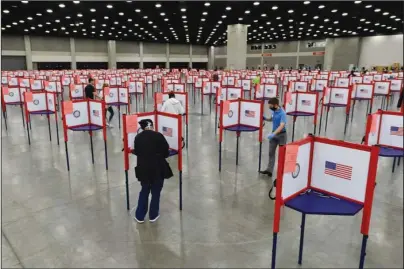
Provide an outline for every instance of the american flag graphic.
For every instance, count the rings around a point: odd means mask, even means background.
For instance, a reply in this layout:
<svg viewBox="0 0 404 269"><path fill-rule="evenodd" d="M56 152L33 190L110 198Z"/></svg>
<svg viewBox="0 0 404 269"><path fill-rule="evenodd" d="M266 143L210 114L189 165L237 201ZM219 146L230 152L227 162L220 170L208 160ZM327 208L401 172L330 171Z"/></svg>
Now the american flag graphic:
<svg viewBox="0 0 404 269"><path fill-rule="evenodd" d="M351 166L339 164L334 162L326 161L325 164L325 168L324 173L328 175L349 180L351 180L352 176L352 168Z"/></svg>
<svg viewBox="0 0 404 269"><path fill-rule="evenodd" d="M162 132L163 130L162 134L165 136L173 137L172 136L173 132L172 128L167 127L163 127Z"/></svg>
<svg viewBox="0 0 404 269"><path fill-rule="evenodd" d="M99 117L99 110L93 110L92 112L94 117Z"/></svg>
<svg viewBox="0 0 404 269"><path fill-rule="evenodd" d="M401 136L403 136L403 127L391 126L390 129L390 135Z"/></svg>
<svg viewBox="0 0 404 269"><path fill-rule="evenodd" d="M302 100L301 104L302 102L302 105L309 106L311 105L311 101L309 100Z"/></svg>
<svg viewBox="0 0 404 269"><path fill-rule="evenodd" d="M254 118L255 116L255 111L247 110L245 110L245 116L248 117Z"/></svg>
<svg viewBox="0 0 404 269"><path fill-rule="evenodd" d="M336 93L335 96L337 98L343 98L343 96L345 95L341 94Z"/></svg>

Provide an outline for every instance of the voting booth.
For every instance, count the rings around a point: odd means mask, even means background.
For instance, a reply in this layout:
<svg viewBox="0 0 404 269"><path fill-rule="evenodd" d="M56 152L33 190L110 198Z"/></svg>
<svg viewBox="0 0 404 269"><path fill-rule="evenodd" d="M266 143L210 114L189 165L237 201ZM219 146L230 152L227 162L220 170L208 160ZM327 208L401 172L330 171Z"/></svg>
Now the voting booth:
<svg viewBox="0 0 404 269"><path fill-rule="evenodd" d="M237 139L236 144L236 165L238 165L239 149L239 139L241 132L254 132L258 131L259 151L259 167L258 171L260 171L261 167L262 140L263 126L263 119L264 107L263 102L255 100L249 100L239 99L237 100L230 100L222 101L220 107L220 123L219 146L219 171L221 171L222 145L224 131L229 131L236 132Z"/></svg>
<svg viewBox="0 0 404 269"><path fill-rule="evenodd" d="M345 108L346 116L344 131L345 135L350 111L351 101L351 92L349 87L326 87L325 90L324 95L322 99L322 104L320 116L320 120L319 133L320 135L321 131L322 117L324 108L326 108L326 114L325 131L326 133L328 122L328 116L330 108Z"/></svg>
<svg viewBox="0 0 404 269"><path fill-rule="evenodd" d="M214 97L216 96L218 91L220 91L221 87L221 84L218 80L217 82L213 81L206 81L208 82L204 82L201 93L201 114L203 114L204 100L204 96L209 96L209 110L211 114L212 100L212 96Z"/></svg>
<svg viewBox="0 0 404 269"><path fill-rule="evenodd" d="M102 90L102 95L106 105L112 106L116 106L118 109L118 118L119 130L121 126L121 116L120 111L122 106L126 107L126 113L130 113L130 97L128 87L119 87L113 86L115 87L104 87L103 92Z"/></svg>
<svg viewBox="0 0 404 269"><path fill-rule="evenodd" d="M35 115L46 115L48 122L49 138L51 142L52 140L51 132L50 115L55 115L55 120L57 139L58 146L59 144L58 120L57 116L56 107L57 98L55 93L48 92L44 91L36 92L24 92L24 101L25 113L27 125L26 124L27 129L29 146L31 144L30 129L32 130L31 121L31 117Z"/></svg>
<svg viewBox="0 0 404 269"><path fill-rule="evenodd" d="M216 91L216 97L215 116L215 126L217 126L218 125L217 120L218 110L222 101L231 100L235 100L243 98L243 91L241 87L233 87L223 86ZM217 129L215 127L215 134Z"/></svg>
<svg viewBox="0 0 404 269"><path fill-rule="evenodd" d="M272 98L276 98L278 95L279 94L278 89L278 85L276 84L258 84L254 87L256 88L255 93L254 95L256 100L268 100Z"/></svg>
<svg viewBox="0 0 404 269"><path fill-rule="evenodd" d="M403 126L404 114L402 111L398 112L378 110L377 112L368 115L366 127L365 140L365 144L370 145L370 146L375 145L380 148L379 156L393 158L393 164L392 173L395 169L396 158L400 159L400 158L404 156L403 135Z"/></svg>
<svg viewBox="0 0 404 269"><path fill-rule="evenodd" d="M64 101L62 107L62 115L64 131L65 149L66 154L67 168L70 172L70 167L68 149L68 131L80 131L89 132L92 161L94 165L94 156L93 145L92 132L102 130L103 134L104 141L105 155L105 162L106 170L108 170L107 138L106 133L105 102L103 101L86 99L84 100Z"/></svg>
<svg viewBox="0 0 404 269"><path fill-rule="evenodd" d="M139 111L138 106L138 99L142 98L143 100L143 110L145 113L146 105L145 106L146 102L145 85L145 82L141 80L132 80L134 81L130 81L126 82L127 84L130 97L130 102L132 102L132 96L136 97L135 98L135 107L137 113Z"/></svg>
<svg viewBox="0 0 404 269"><path fill-rule="evenodd" d="M351 121L353 120L354 114L354 110L356 102L357 101L367 101L367 103L366 114L371 113L373 105L374 88L374 84L372 83L356 83L352 85L351 98L352 102L353 101L351 117ZM369 108L370 105L370 110Z"/></svg>
<svg viewBox="0 0 404 269"><path fill-rule="evenodd" d="M188 121L189 113L188 109L189 109L188 97L188 93L186 92L171 92L175 94L175 98L180 102L186 113L180 116L185 117L185 142L187 148L188 146ZM169 100L169 93L155 93L154 100L154 110L157 111L161 112L162 107L165 101Z"/></svg>
<svg viewBox="0 0 404 269"><path fill-rule="evenodd" d="M166 87L164 89L163 87L163 92L172 92L170 91L179 92L184 92L182 93L186 92L185 84L183 83L168 83Z"/></svg>
<svg viewBox="0 0 404 269"><path fill-rule="evenodd" d="M70 84L69 86L69 90L70 100L77 100L84 99L85 97L85 84Z"/></svg>
<svg viewBox="0 0 404 269"><path fill-rule="evenodd" d="M381 109L383 109L387 110L387 109L389 105L389 100L391 92L391 81L376 81L375 79L374 84L374 97L382 97L380 110Z"/></svg>
<svg viewBox="0 0 404 269"><path fill-rule="evenodd" d="M318 111L318 92L285 92L284 103L284 107L286 114L293 117L292 140L294 142L295 124L297 117L313 117L314 130L313 134L316 134L316 127Z"/></svg>
<svg viewBox="0 0 404 269"><path fill-rule="evenodd" d="M310 135L306 138L280 147L279 151L276 184L276 193L273 230L272 269L276 267L277 237L280 230L281 218L281 207L285 206L302 214L301 225L298 264L302 265L305 225L306 215L354 216L363 210L361 227L362 239L359 268L363 268L369 231L378 161L379 148L323 138Z"/></svg>
<svg viewBox="0 0 404 269"><path fill-rule="evenodd" d="M241 89L245 92L248 92L251 100L252 96L253 84L251 79L240 79L242 80L238 80L238 84L243 88Z"/></svg>
<svg viewBox="0 0 404 269"><path fill-rule="evenodd" d="M177 115L156 111L152 111L154 112L139 113L127 115L123 114L123 120L124 164L125 174L127 210L130 210L130 204L129 181L128 177L129 165L129 158L130 154L135 154L136 150L134 147L134 142L137 134L142 131L139 122L144 119L151 119L154 125L154 130L163 134L169 145L169 157L178 155L179 186L179 209L182 210L182 150L184 146L182 136L182 120L181 115Z"/></svg>
<svg viewBox="0 0 404 269"><path fill-rule="evenodd" d="M22 121L24 129L25 128L24 107L23 109L24 103L24 93L26 92L26 88L22 88L17 86L2 86L1 97L2 98L3 110L2 110L6 128L7 130L7 106L20 106Z"/></svg>
<svg viewBox="0 0 404 269"><path fill-rule="evenodd" d="M288 91L293 92L308 92L309 90L309 82L305 81L290 81L288 87Z"/></svg>
<svg viewBox="0 0 404 269"><path fill-rule="evenodd" d="M313 79L311 83L311 91L318 91L322 92L324 89L324 88L328 86L328 80L326 79Z"/></svg>

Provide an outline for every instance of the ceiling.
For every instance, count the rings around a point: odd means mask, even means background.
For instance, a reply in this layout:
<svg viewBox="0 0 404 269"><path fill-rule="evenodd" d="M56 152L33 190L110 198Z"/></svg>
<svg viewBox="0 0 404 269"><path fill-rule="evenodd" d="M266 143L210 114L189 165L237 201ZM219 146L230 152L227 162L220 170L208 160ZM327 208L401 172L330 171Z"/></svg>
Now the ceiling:
<svg viewBox="0 0 404 269"><path fill-rule="evenodd" d="M318 1L209 1L60 1L2 1L2 11L1 16L2 34L77 37L114 40L143 41L178 43L187 43L218 46L226 43L226 35L227 25L240 23L249 25L248 36L248 43L315 39L346 36L367 36L403 33L403 12L404 6L402 1L340 1L336 2Z"/></svg>

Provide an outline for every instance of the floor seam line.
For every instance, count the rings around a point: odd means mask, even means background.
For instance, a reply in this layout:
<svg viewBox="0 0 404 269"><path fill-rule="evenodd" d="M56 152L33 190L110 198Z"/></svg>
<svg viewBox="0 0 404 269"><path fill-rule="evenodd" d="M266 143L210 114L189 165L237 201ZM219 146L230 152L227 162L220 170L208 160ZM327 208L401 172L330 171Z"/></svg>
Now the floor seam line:
<svg viewBox="0 0 404 269"><path fill-rule="evenodd" d="M3 231L3 229L1 232L4 238L10 247L10 248L15 256L18 262L21 266L22 268L26 268L25 267L21 260L17 254L13 246L6 235Z"/></svg>

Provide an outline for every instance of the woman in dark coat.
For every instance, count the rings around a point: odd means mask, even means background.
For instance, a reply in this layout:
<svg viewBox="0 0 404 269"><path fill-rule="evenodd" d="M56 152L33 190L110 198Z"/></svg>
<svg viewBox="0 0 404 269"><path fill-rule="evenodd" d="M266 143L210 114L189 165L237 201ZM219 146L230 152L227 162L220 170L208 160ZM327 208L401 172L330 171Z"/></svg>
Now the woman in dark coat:
<svg viewBox="0 0 404 269"><path fill-rule="evenodd" d="M167 176L167 169L171 170L165 159L169 156L169 146L165 138L161 133L154 131L153 126L153 122L149 119L145 119L139 122L139 123L143 131L135 137L133 154L137 155L137 165L135 169L136 177L140 181L142 188L139 194L138 204L135 215L135 220L139 223L143 223L148 210L148 200L150 192L152 196L150 203L149 220L151 222L156 221L159 217L160 194L164 183L164 178L172 177L172 174Z"/></svg>

